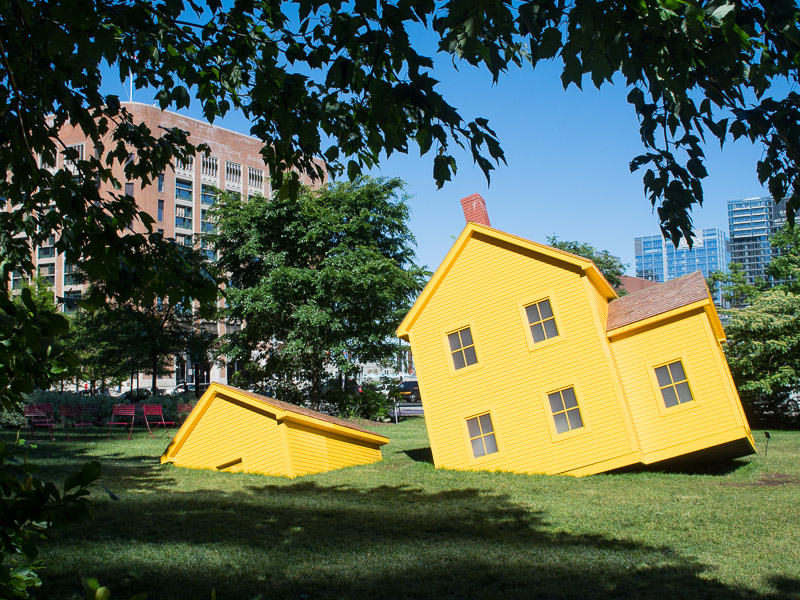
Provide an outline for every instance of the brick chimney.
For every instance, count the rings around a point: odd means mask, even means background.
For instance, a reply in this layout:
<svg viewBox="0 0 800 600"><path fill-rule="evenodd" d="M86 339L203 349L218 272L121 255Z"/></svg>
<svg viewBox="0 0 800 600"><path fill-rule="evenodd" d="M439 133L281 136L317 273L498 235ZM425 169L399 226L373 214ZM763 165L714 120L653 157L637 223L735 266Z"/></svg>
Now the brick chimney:
<svg viewBox="0 0 800 600"><path fill-rule="evenodd" d="M462 199L461 203L466 221L475 223L491 227L485 201L480 195L476 193Z"/></svg>

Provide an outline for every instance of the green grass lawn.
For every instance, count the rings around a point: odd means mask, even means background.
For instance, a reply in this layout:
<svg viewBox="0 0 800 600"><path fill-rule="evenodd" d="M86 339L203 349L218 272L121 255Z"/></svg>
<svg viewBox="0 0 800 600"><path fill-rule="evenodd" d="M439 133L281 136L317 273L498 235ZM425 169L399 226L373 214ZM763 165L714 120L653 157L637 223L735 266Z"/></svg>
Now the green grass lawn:
<svg viewBox="0 0 800 600"><path fill-rule="evenodd" d="M43 545L44 583L36 598L82 598L80 576L94 576L111 588L115 600L145 591L151 599L208 599L215 587L218 599L358 599L678 598L743 599L800 597L800 432L774 432L768 453L739 460L705 474L640 472L579 478L447 471L433 469L423 419L412 419L375 429L391 438L382 462L293 480L160 466L158 460L167 440L146 440L140 432L133 441L100 438L68 442L40 442L31 457L44 467L44 476L61 479L90 458L103 464L103 484L119 496L119 502L96 490L96 520L70 530Z"/></svg>

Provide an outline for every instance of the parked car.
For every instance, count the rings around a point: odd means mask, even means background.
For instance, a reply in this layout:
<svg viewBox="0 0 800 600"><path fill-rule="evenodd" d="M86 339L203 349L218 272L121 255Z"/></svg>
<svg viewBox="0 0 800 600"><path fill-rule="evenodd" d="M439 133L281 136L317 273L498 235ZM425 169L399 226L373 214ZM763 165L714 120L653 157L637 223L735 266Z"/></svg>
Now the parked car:
<svg viewBox="0 0 800 600"><path fill-rule="evenodd" d="M148 399L151 395L151 390L148 388L137 388L135 389L129 390L120 395L119 398L122 402L137 402L142 401Z"/></svg>
<svg viewBox="0 0 800 600"><path fill-rule="evenodd" d="M414 380L408 380L401 382L397 389L398 389L401 402L412 402L416 403L421 402L421 396L418 381Z"/></svg>
<svg viewBox="0 0 800 600"><path fill-rule="evenodd" d="M171 394L176 395L195 391L195 383L188 383L184 382L184 383L179 384L172 390ZM198 385L201 394L205 392L208 388L210 384L208 383L202 383Z"/></svg>

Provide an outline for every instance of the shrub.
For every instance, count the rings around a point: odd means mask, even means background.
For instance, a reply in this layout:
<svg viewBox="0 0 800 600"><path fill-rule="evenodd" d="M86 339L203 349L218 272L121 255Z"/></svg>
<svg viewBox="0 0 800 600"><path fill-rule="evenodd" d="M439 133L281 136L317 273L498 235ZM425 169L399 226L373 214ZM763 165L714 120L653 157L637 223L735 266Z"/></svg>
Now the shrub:
<svg viewBox="0 0 800 600"><path fill-rule="evenodd" d="M363 384L360 390L330 390L325 399L337 405L339 417L344 418L360 418L369 420L378 421L388 418L393 402L373 384Z"/></svg>

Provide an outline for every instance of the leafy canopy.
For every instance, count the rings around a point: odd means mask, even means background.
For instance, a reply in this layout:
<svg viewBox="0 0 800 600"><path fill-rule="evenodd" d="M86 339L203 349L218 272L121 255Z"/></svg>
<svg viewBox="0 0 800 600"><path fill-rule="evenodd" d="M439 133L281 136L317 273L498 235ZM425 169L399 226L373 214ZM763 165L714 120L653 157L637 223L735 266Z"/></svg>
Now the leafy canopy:
<svg viewBox="0 0 800 600"><path fill-rule="evenodd" d="M206 235L219 254L218 265L229 274L226 317L243 327L227 335L221 351L232 360L252 361L250 374L262 387L268 385L289 401L303 399L282 388L296 380L309 382L308 398L317 405L322 393L321 384L331 370L353 374L359 363L376 362L389 358L397 350L393 333L423 285L426 272L414 264L413 238L406 223L409 215L400 180L359 177L354 182L329 184L317 191L303 188L297 198L286 197L269 200L259 196L242 203L236 195L224 194L211 210L217 232Z"/></svg>
<svg viewBox="0 0 800 600"><path fill-rule="evenodd" d="M122 189L121 181L149 182L180 159L199 151L180 129L153 130L132 118L116 97L102 92L101 69L107 63L132 76L135 88L149 88L162 108L185 108L194 100L211 123L236 108L252 121L251 132L265 142L262 153L279 192L298 193L300 171L321 174L320 156L331 171L355 177L385 155L417 149L432 155L433 176L440 186L456 171L455 150L462 146L486 175L504 158L499 142L486 119L466 120L437 90L432 57L418 33L427 29L438 41L435 52L489 71L495 81L510 67L560 60L563 86L614 82L629 88L628 100L639 118L644 153L631 161L631 169L644 169L644 187L669 238L691 240L690 208L703 201L701 181L706 175L701 141L709 137L720 142L743 137L765 144L756 172L775 198L788 197L789 221L800 204L800 95L794 91L800 60L799 8L792 0L758 2L653 0L565 3L560 0L469 2L461 0L351 0L242 0L223 6L222 1L164 0L154 2L13 0L0 13L0 169L9 175L0 182L0 276L7 281L14 270L26 276L34 272L30 249L55 235L56 250L94 279L106 281L117 298L146 302L160 296L175 304L190 296L205 306L212 304L217 291L214 279L188 286L179 275L187 267L168 242L153 234L151 220ZM28 317L15 313L1 295L0 343L12 343L17 327L38 327ZM65 127L75 127L89 138L93 147L83 158L60 137ZM45 381L56 376L46 363L25 373L30 380ZM3 386L3 403L19 402L19 394ZM155 298L147 280L163 273ZM9 371L17 355L2 358L2 370ZM73 164L49 170L60 155Z"/></svg>
<svg viewBox="0 0 800 600"><path fill-rule="evenodd" d="M622 278L628 265L624 264L619 257L612 255L606 250L598 250L588 243L575 241L559 240L557 236L547 236L547 244L553 247L592 260L606 279L620 296L628 293L622 286Z"/></svg>

